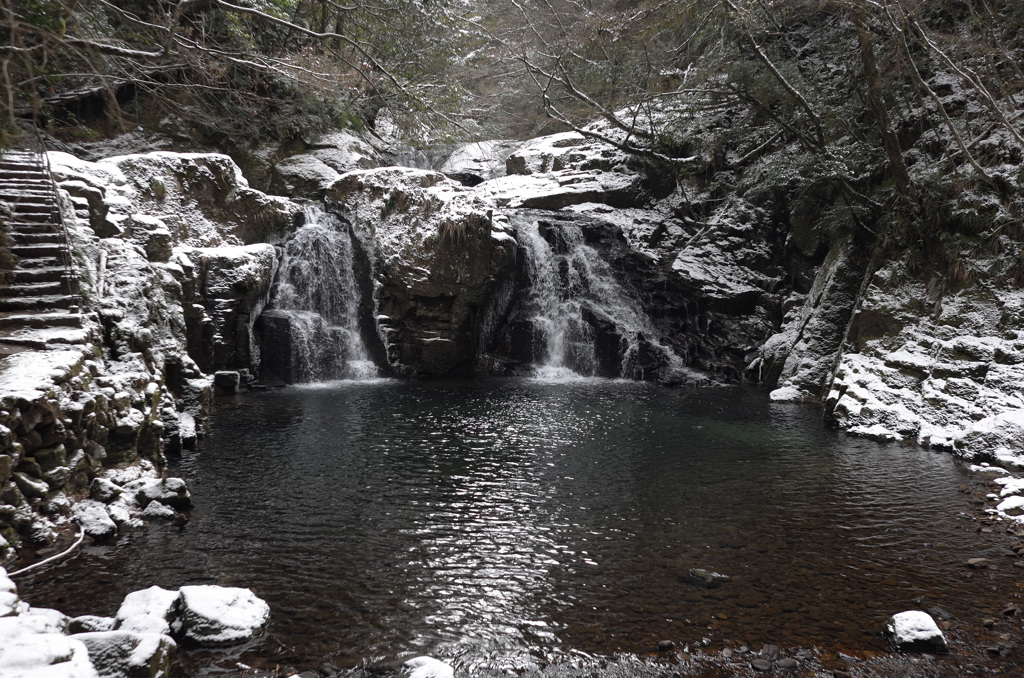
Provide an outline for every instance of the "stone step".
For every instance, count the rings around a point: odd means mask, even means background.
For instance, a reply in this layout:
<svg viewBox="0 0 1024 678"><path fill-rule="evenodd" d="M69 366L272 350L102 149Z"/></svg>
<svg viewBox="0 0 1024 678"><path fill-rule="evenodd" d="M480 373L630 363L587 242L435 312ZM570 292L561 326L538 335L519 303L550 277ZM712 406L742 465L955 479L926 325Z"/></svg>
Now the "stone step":
<svg viewBox="0 0 1024 678"><path fill-rule="evenodd" d="M50 257L23 258L18 261L16 266L15 273L22 270L35 270L53 268L60 268L64 271L64 261L59 257L54 256Z"/></svg>
<svg viewBox="0 0 1024 678"><path fill-rule="evenodd" d="M0 287L0 297L8 298L13 297L60 295L65 292L62 278L55 281L35 282L17 282L6 286Z"/></svg>
<svg viewBox="0 0 1024 678"><path fill-rule="evenodd" d="M72 295L56 294L58 295L45 295L22 297L14 297L0 298L0 311L48 311L60 309L69 309L78 305L78 298Z"/></svg>
<svg viewBox="0 0 1024 678"><path fill-rule="evenodd" d="M0 313L0 328L15 328L30 327L35 328L58 327L82 327L82 317L77 313L65 311L56 311L48 313L30 313L32 314L14 312Z"/></svg>
<svg viewBox="0 0 1024 678"><path fill-rule="evenodd" d="M55 233L59 232L55 224L48 222L37 222L13 221L8 224L9 231L12 233Z"/></svg>
<svg viewBox="0 0 1024 678"><path fill-rule="evenodd" d="M12 283L24 283L63 282L64 278L67 274L66 269L62 266L56 266L52 267L26 268L16 268L12 273Z"/></svg>
<svg viewBox="0 0 1024 678"><path fill-rule="evenodd" d="M48 326L38 328L20 327L0 328L0 342L14 345L23 346L36 350L42 350L62 345L81 345L89 342L89 332L81 327L57 326Z"/></svg>
<svg viewBox="0 0 1024 678"><path fill-rule="evenodd" d="M44 223L52 221L52 214L48 211L44 213L42 212L24 212L16 209L14 216L18 221L23 221L40 223Z"/></svg>
<svg viewBox="0 0 1024 678"><path fill-rule="evenodd" d="M13 245L19 245L42 244L62 244L64 240L63 234L55 231L31 231L27 232L21 231L12 231L9 234Z"/></svg>
<svg viewBox="0 0 1024 678"><path fill-rule="evenodd" d="M20 180L39 181L48 181L49 179L45 171L41 171L7 170L0 170L0 179L7 180L12 180L16 179Z"/></svg>
<svg viewBox="0 0 1024 678"><path fill-rule="evenodd" d="M21 196L8 201L17 215L33 214L51 214L53 207L48 201L41 201L37 198L26 196Z"/></svg>
<svg viewBox="0 0 1024 678"><path fill-rule="evenodd" d="M22 259L29 258L57 257L61 256L65 248L63 244L45 243L47 244L13 244L10 248L11 252Z"/></svg>
<svg viewBox="0 0 1024 678"><path fill-rule="evenodd" d="M49 178L41 177L33 179L19 178L11 178L0 175L0 190L35 189L41 190L48 189L51 183Z"/></svg>

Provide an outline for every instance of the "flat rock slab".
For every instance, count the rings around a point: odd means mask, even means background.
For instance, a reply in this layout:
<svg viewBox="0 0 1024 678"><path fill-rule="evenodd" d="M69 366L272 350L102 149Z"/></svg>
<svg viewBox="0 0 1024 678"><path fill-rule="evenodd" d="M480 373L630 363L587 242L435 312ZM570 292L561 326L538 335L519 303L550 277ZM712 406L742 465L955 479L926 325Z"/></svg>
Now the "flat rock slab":
<svg viewBox="0 0 1024 678"><path fill-rule="evenodd" d="M0 330L0 341L21 345L35 349L46 349L61 345L79 345L87 343L89 339L89 332L85 329L66 327L52 327L50 328L28 328L6 331Z"/></svg>
<svg viewBox="0 0 1024 678"><path fill-rule="evenodd" d="M22 398L26 400L34 400L52 389L54 383L60 383L71 377L79 370L84 359L83 351L65 350L53 350L42 352L31 351L14 354L0 360L0 399L15 398Z"/></svg>

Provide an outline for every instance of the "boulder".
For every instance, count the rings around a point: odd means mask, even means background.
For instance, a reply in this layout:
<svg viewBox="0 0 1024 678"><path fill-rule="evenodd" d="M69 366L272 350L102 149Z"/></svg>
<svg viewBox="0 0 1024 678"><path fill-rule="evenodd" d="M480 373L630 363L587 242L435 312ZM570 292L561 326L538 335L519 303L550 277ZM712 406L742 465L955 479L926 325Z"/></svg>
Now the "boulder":
<svg viewBox="0 0 1024 678"><path fill-rule="evenodd" d="M273 192L295 197L321 198L331 183L338 178L339 173L320 159L310 154L303 154L286 158L275 165L272 171L270 188Z"/></svg>
<svg viewBox="0 0 1024 678"><path fill-rule="evenodd" d="M116 524L111 517L105 504L92 500L83 500L74 505L72 511L85 533L97 541L104 541L117 535L118 529Z"/></svg>
<svg viewBox="0 0 1024 678"><path fill-rule="evenodd" d="M932 617L923 611L906 611L893 615L888 621L885 628L885 634L892 644L900 651L943 653L948 652L945 638Z"/></svg>
<svg viewBox="0 0 1024 678"><path fill-rule="evenodd" d="M185 639L200 645L222 645L246 641L258 634L266 625L269 620L269 606L248 589L205 585L182 587L180 591L180 631Z"/></svg>
<svg viewBox="0 0 1024 678"><path fill-rule="evenodd" d="M116 631L94 632L77 634L70 637L80 642L86 647L91 661L101 678L163 678L169 675L171 658L176 647L174 640L168 636L155 633L139 633L120 630Z"/></svg>
<svg viewBox="0 0 1024 678"><path fill-rule="evenodd" d="M0 674L6 678L35 678L45 676L45 678L101 678L91 662L87 648L81 641L75 638L54 633L39 634L28 632L20 633L0 628Z"/></svg>
<svg viewBox="0 0 1024 678"><path fill-rule="evenodd" d="M253 348L252 327L267 302L278 263L277 252L270 244L256 244L242 247L198 248L180 248L175 251L175 256L192 268L196 287L194 294L194 308L185 314L189 356L193 359L200 369L207 373L225 370L248 369L258 354Z"/></svg>
<svg viewBox="0 0 1024 678"><path fill-rule="evenodd" d="M84 633L114 630L116 619L111 617L104 617L92 615L85 615L73 618L68 623L68 634Z"/></svg>
<svg viewBox="0 0 1024 678"><path fill-rule="evenodd" d="M136 497L139 504L145 508L152 502L158 502L179 511L184 511L192 508L191 495L184 480L174 477L161 479L149 479L143 482L136 492Z"/></svg>
<svg viewBox="0 0 1024 678"><path fill-rule="evenodd" d="M122 494L122 489L116 484L106 478L99 477L94 478L90 486L90 498L96 501L108 504L116 499Z"/></svg>
<svg viewBox="0 0 1024 678"><path fill-rule="evenodd" d="M118 630L145 633L167 634L171 633L171 625L178 616L180 592L163 589L157 585L146 589L129 593L124 599L115 616L114 628Z"/></svg>

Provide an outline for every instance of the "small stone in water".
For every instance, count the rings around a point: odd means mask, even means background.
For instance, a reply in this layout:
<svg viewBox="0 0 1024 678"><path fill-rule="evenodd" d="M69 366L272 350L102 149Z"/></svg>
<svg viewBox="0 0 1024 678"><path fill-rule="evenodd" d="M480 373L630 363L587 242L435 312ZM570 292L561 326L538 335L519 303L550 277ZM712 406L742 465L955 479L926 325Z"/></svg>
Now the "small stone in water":
<svg viewBox="0 0 1024 678"><path fill-rule="evenodd" d="M772 670L772 662L762 658L758 658L751 661L751 667L755 670L765 672Z"/></svg>
<svg viewBox="0 0 1024 678"><path fill-rule="evenodd" d="M728 659L734 656L734 654L735 654L733 650L729 648L724 648L721 653L722 657Z"/></svg>
<svg viewBox="0 0 1024 678"><path fill-rule="evenodd" d="M987 618L982 621L982 626L985 628L991 628L997 623L997 619Z"/></svg>
<svg viewBox="0 0 1024 678"><path fill-rule="evenodd" d="M669 651L675 648L675 643L670 640L662 640L657 643L657 647L659 651Z"/></svg>
<svg viewBox="0 0 1024 678"><path fill-rule="evenodd" d="M780 669L787 670L794 670L798 667L798 662L792 658L784 658L777 661L776 664Z"/></svg>
<svg viewBox="0 0 1024 678"><path fill-rule="evenodd" d="M717 588L722 582L726 582L730 580L728 576L701 568L693 568L689 570L689 580L706 588Z"/></svg>
<svg viewBox="0 0 1024 678"><path fill-rule="evenodd" d="M979 569L987 567L988 563L988 559L984 558L971 558L966 561L967 565L972 568Z"/></svg>
<svg viewBox="0 0 1024 678"><path fill-rule="evenodd" d="M772 644L765 644L760 652L762 656L768 659L773 660L777 659L780 653L780 649L776 645Z"/></svg>

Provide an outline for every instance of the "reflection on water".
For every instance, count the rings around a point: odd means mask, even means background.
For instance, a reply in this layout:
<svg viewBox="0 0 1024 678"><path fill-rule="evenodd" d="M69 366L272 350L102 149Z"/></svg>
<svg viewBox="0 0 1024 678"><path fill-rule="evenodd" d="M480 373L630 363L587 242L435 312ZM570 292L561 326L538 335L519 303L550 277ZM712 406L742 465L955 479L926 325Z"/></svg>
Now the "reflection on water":
<svg viewBox="0 0 1024 678"><path fill-rule="evenodd" d="M27 582L27 599L72 613L113 613L124 593L156 583L169 588L202 581L252 588L272 605L270 635L239 655L243 661L315 666L325 659L339 665L412 653L453 658L465 668L482 660L515 665L532 653L648 651L663 637L686 643L776 643L858 651L879 647L877 632L889 614L914 607L940 606L963 619L982 619L1017 594L1012 576L993 571L965 579L959 564L994 548L956 520L966 506L956 489L962 473L948 456L845 438L823 430L815 410L770 403L760 393L742 390L686 391L630 382L521 380L414 383L384 380L240 395L218 405L214 431L199 454L183 460L178 471L190 479L197 508L185 530L158 524L107 547L92 547L77 559ZM697 566L730 575L733 580L715 590L688 584L687 571ZM86 581L84 567L99 572Z"/></svg>

